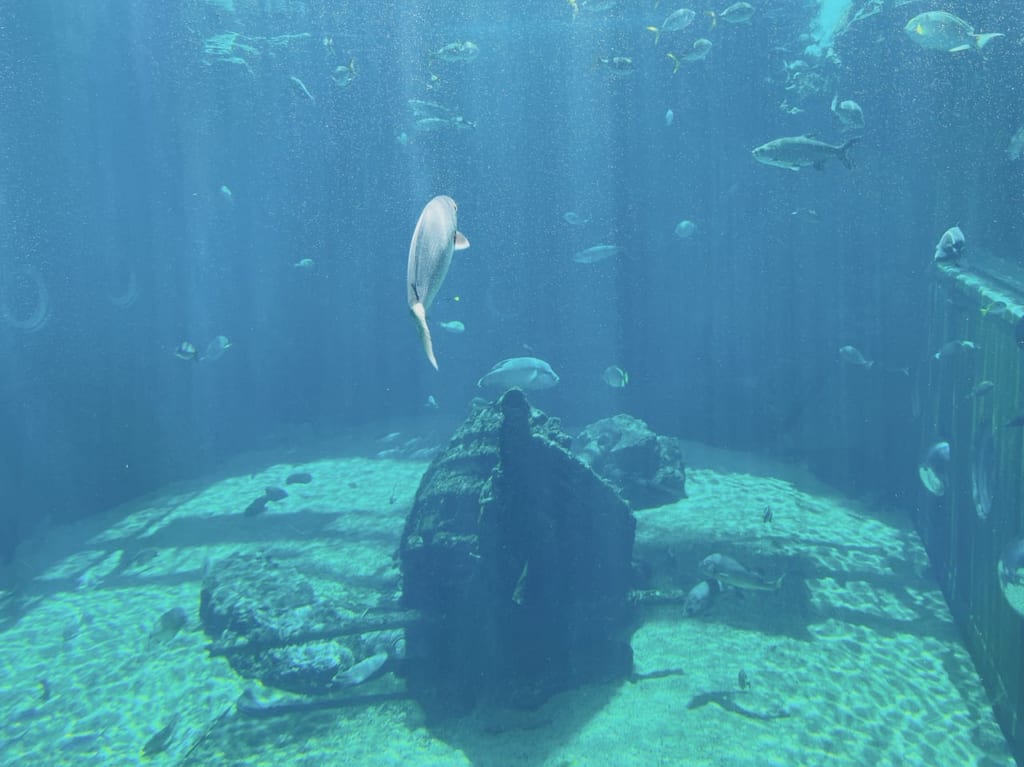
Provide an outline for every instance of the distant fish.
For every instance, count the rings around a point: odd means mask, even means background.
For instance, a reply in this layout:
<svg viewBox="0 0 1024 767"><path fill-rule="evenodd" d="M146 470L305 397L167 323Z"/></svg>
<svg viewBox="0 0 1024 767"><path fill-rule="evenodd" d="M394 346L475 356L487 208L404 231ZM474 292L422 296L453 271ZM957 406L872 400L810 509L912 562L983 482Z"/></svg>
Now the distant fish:
<svg viewBox="0 0 1024 767"><path fill-rule="evenodd" d="M859 139L853 137L841 145L834 145L814 139L812 135L785 137L775 139L753 149L752 154L755 160L763 164L798 171L806 166L821 170L828 159L837 159L847 168L852 168L849 151Z"/></svg>
<svg viewBox="0 0 1024 767"><path fill-rule="evenodd" d="M476 44L470 41L448 43L432 54L431 58L450 63L469 63L475 60L479 56L480 50Z"/></svg>
<svg viewBox="0 0 1024 767"><path fill-rule="evenodd" d="M1019 428L1024 427L1024 413L1017 415L1008 420L1003 424L1004 428Z"/></svg>
<svg viewBox="0 0 1024 767"><path fill-rule="evenodd" d="M765 505L762 515L762 522L766 524L773 522L774 515L770 505Z"/></svg>
<svg viewBox="0 0 1024 767"><path fill-rule="evenodd" d="M196 347L188 341L182 341L175 350L175 356L183 360L198 362L200 358Z"/></svg>
<svg viewBox="0 0 1024 767"><path fill-rule="evenodd" d="M990 315L994 317L999 317L1003 316L1009 312L1009 307L1007 303L1002 301L994 301L981 308L980 313L982 317Z"/></svg>
<svg viewBox="0 0 1024 767"><path fill-rule="evenodd" d="M976 34L970 24L955 15L942 11L932 11L917 15L908 21L904 28L905 33L917 44L926 49L949 52L954 52L982 48L992 40L1005 35L1001 33Z"/></svg>
<svg viewBox="0 0 1024 767"><path fill-rule="evenodd" d="M616 365L612 365L605 369L602 374L602 380L609 386L613 388L623 388L628 384L629 378L628 373L622 368Z"/></svg>
<svg viewBox="0 0 1024 767"><path fill-rule="evenodd" d="M540 359L532 357L518 357L503 360L495 364L489 372L479 379L477 386L481 388L486 387L497 387L506 388L517 387L527 390L535 390L551 388L559 382L559 378L548 363Z"/></svg>
<svg viewBox="0 0 1024 767"><path fill-rule="evenodd" d="M568 211L563 214L563 220L571 226L580 227L587 225L591 222L590 216L584 216L573 211Z"/></svg>
<svg viewBox="0 0 1024 767"><path fill-rule="evenodd" d="M311 482L313 478L310 472L296 472L291 474L286 478L285 483L286 485L295 484L307 484Z"/></svg>
<svg viewBox="0 0 1024 767"><path fill-rule="evenodd" d="M712 42L704 38L698 38L692 45L690 50L678 55L670 52L665 56L673 62L673 70L672 74L676 74L680 68L684 63L693 63L701 61L707 57L713 46Z"/></svg>
<svg viewBox="0 0 1024 767"><path fill-rule="evenodd" d="M610 72L617 77L626 77L632 75L636 69L632 58L624 56L615 56L613 57L603 57L598 59L598 63Z"/></svg>
<svg viewBox="0 0 1024 767"><path fill-rule="evenodd" d="M457 205L451 197L441 195L433 198L422 210L410 243L407 271L407 300L410 310L416 321L427 359L434 368L438 368L427 323L427 311L440 290L451 263L454 251L469 248L469 242L457 227Z"/></svg>
<svg viewBox="0 0 1024 767"><path fill-rule="evenodd" d="M732 586L741 589L763 591L777 591L781 586L784 574L774 579L770 579L760 574L747 569L735 559L718 553L714 553L704 558L698 567L705 576L716 579L721 586Z"/></svg>
<svg viewBox="0 0 1024 767"><path fill-rule="evenodd" d="M338 65L332 73L331 78L338 87L345 88L355 79L356 73L355 60L351 59L349 65Z"/></svg>
<svg viewBox="0 0 1024 767"><path fill-rule="evenodd" d="M1012 161L1018 160L1024 152L1024 127L1020 127L1011 138L1006 151L1009 158Z"/></svg>
<svg viewBox="0 0 1024 767"><path fill-rule="evenodd" d="M840 100L836 93L831 104L831 112L838 122L841 128L845 132L852 132L864 130L865 125L863 111L859 104L855 101L851 100Z"/></svg>
<svg viewBox="0 0 1024 767"><path fill-rule="evenodd" d="M790 215L799 220L811 223L820 223L821 217L817 210L809 208L800 207L793 210Z"/></svg>
<svg viewBox="0 0 1024 767"><path fill-rule="evenodd" d="M439 325L442 329L450 333L457 334L461 334L465 332L465 325L461 321L455 320L450 321L440 322Z"/></svg>
<svg viewBox="0 0 1024 767"><path fill-rule="evenodd" d="M839 348L839 355L841 362L853 366L869 369L874 365L874 361L866 359L862 353L855 347L848 345Z"/></svg>
<svg viewBox="0 0 1024 767"><path fill-rule="evenodd" d="M683 240L692 238L697 233L697 225L692 221L687 219L679 221L674 230L675 236Z"/></svg>
<svg viewBox="0 0 1024 767"><path fill-rule="evenodd" d="M710 11L706 13L711 17L713 29L719 21L732 24L746 23L752 18L755 12L755 8L749 3L745 2L737 2L730 5L718 14Z"/></svg>
<svg viewBox="0 0 1024 767"><path fill-rule="evenodd" d="M312 103L315 103L315 99L305 85L302 80L293 75L289 77L290 81L294 84L298 92Z"/></svg>
<svg viewBox="0 0 1024 767"><path fill-rule="evenodd" d="M983 380L976 384L965 398L966 399L976 399L984 396L990 393L995 388L995 383L989 380Z"/></svg>
<svg viewBox="0 0 1024 767"><path fill-rule="evenodd" d="M661 34L667 32L681 31L690 26L696 17L696 12L687 8L681 8L669 14L662 23L660 27L650 26L645 28L655 34L655 46L659 42Z"/></svg>
<svg viewBox="0 0 1024 767"><path fill-rule="evenodd" d="M965 244L965 238L961 229L957 226L952 226L944 232L936 246L933 260L937 262L957 262L961 258Z"/></svg>
<svg viewBox="0 0 1024 767"><path fill-rule="evenodd" d="M973 446L971 473L972 498L977 516L982 520L987 519L991 511L996 481L995 435L992 428L985 424L978 424Z"/></svg>
<svg viewBox="0 0 1024 767"><path fill-rule="evenodd" d="M231 348L231 344L228 338L223 335L218 335L208 343L205 353L201 356L203 361L217 361L227 350Z"/></svg>
<svg viewBox="0 0 1024 767"><path fill-rule="evenodd" d="M941 441L932 445L927 451L919 466L919 476L925 488L934 495L939 496L944 495L946 486L948 466L950 457L950 444L946 441Z"/></svg>
<svg viewBox="0 0 1024 767"><path fill-rule="evenodd" d="M665 114L664 118L665 126L670 128L674 122L674 113L672 109L668 109Z"/></svg>
<svg viewBox="0 0 1024 767"><path fill-rule="evenodd" d="M302 270L311 270L315 265L314 259L308 258L304 258L292 264L294 268Z"/></svg>
<svg viewBox="0 0 1024 767"><path fill-rule="evenodd" d="M965 352L977 350L981 348L972 342L967 340L955 340L946 343L935 352L933 356L935 360L945 360L959 355Z"/></svg>
<svg viewBox="0 0 1024 767"><path fill-rule="evenodd" d="M435 396L431 394L427 398L425 402L425 408L432 411L436 411L440 408L437 400Z"/></svg>
<svg viewBox="0 0 1024 767"><path fill-rule="evenodd" d="M229 202L233 202L233 194L231 189L227 185L223 185L219 187L219 192L222 198Z"/></svg>
<svg viewBox="0 0 1024 767"><path fill-rule="evenodd" d="M582 264L593 264L616 256L621 252L621 248L615 245L603 244L599 244L578 252L573 257L573 261Z"/></svg>

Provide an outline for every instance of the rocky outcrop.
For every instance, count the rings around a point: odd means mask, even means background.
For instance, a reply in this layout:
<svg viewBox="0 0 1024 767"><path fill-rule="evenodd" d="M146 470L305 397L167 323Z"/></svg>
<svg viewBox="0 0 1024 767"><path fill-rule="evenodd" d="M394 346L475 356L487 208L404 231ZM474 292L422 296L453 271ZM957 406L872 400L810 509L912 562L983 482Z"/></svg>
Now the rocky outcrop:
<svg viewBox="0 0 1024 767"><path fill-rule="evenodd" d="M360 631L367 626L359 611L344 609L340 596L315 587L308 578L291 565L277 561L264 553L236 553L210 565L204 574L200 603L200 617L205 632L215 640L215 653L226 656L234 669L244 677L260 679L265 685L308 695L327 694L362 682L385 667L384 653L393 661L404 654L404 633L400 628Z"/></svg>
<svg viewBox="0 0 1024 767"><path fill-rule="evenodd" d="M556 420L530 407L522 391L510 389L497 402L477 407L424 474L404 530L400 550L404 604L422 613L424 620L407 630L408 654L416 659L408 674L409 689L423 701L449 711L483 702L509 706L534 706L559 690L591 681L626 677L633 667L629 639L633 621L628 603L635 520L620 496L570 452L571 440Z"/></svg>
<svg viewBox="0 0 1024 767"><path fill-rule="evenodd" d="M600 420L586 427L575 440L574 449L580 460L613 485L624 498L636 509L655 507L673 503L685 497L685 468L679 441L673 437L661 436L653 432L644 421L621 413L613 417Z"/></svg>

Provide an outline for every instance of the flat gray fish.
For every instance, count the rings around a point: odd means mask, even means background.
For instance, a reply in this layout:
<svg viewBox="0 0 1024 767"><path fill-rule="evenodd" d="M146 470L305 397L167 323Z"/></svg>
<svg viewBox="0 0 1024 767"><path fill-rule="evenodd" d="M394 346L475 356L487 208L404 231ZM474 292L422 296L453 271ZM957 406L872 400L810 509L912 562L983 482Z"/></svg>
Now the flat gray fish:
<svg viewBox="0 0 1024 767"><path fill-rule="evenodd" d="M440 194L428 202L421 213L412 237L409 252L407 278L407 297L409 307L417 323L426 356L433 367L438 369L427 321L426 312L437 295L449 269L454 251L469 248L469 242L457 228L457 205L451 197Z"/></svg>
<svg viewBox="0 0 1024 767"><path fill-rule="evenodd" d="M363 683L375 675L389 658L388 652L381 652L364 659L354 664L346 670L336 675L333 681L337 686L344 687L353 686Z"/></svg>
<svg viewBox="0 0 1024 767"><path fill-rule="evenodd" d="M859 139L853 137L841 145L834 145L814 139L812 134L802 136L782 137L768 142L751 150L754 159L763 164L797 171L804 167L812 166L819 170L823 168L825 162L830 159L838 159L847 168L852 168L852 162L849 157L849 150Z"/></svg>
<svg viewBox="0 0 1024 767"><path fill-rule="evenodd" d="M747 569L735 559L718 553L714 553L706 557L699 565L699 569L706 577L715 579L723 586L732 586L742 589L765 591L777 591L780 587L785 574L771 580L760 574Z"/></svg>
<svg viewBox="0 0 1024 767"><path fill-rule="evenodd" d="M494 365L490 371L480 378L477 385L481 388L491 386L506 388L517 387L526 390L535 390L551 388L559 382L559 378L548 363L540 359L532 357L518 357L504 360Z"/></svg>

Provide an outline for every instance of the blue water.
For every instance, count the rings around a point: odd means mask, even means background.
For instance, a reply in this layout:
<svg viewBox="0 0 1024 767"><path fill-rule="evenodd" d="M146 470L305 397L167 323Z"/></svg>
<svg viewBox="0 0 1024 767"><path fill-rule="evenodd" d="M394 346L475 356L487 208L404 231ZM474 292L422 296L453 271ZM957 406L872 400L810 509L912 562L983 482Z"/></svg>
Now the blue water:
<svg viewBox="0 0 1024 767"><path fill-rule="evenodd" d="M11 318L30 319L43 280L50 307L41 328L0 328L2 551L39 520L79 517L174 480L203 474L233 454L267 445L299 426L321 437L419 414L429 394L451 413L462 414L480 376L500 358L530 354L549 360L563 381L536 403L573 425L624 410L661 431L725 446L759 449L803 461L840 485L898 496L912 482L916 445L906 376L865 376L840 367L835 350L851 343L893 370L921 363L929 257L942 230L958 222L976 245L1012 258L1021 238L1019 168L1002 151L1024 117L1013 76L1022 58L1012 3L958 3L955 10L981 29L1009 32L982 54L941 55L915 47L901 31L909 10L865 21L835 43L839 61L818 60L826 84L801 98L786 89L786 63L803 57L818 5L759 2L753 24L710 26L706 17L655 45L646 29L672 10L638 2L608 14L574 14L566 2L489 3L236 3L234 13L215 3L16 3L0 15L0 250ZM441 372L427 366L403 301L406 250L418 212L431 195L452 194L472 248L459 254L431 315ZM778 136L814 133L826 141L841 139L828 111L834 91L860 102L868 119L850 172L836 163L795 173L754 163L750 149ZM226 30L262 38L309 33L240 65L209 61L203 41ZM473 130L414 135L408 98L440 102L477 124ZM202 349L219 333L231 338L232 348L216 363L195 365L173 356L183 339ZM683 52L699 34L714 40L711 55L673 75L666 51ZM482 51L473 63L429 63L429 51L467 38ZM605 241L623 248L616 260L588 266L572 262L572 253ZM612 54L633 56L636 73L619 79L595 62ZM630 386L619 392L600 383L601 371L614 363L630 371ZM333 69L354 59L357 75L345 89L330 80ZM684 243L672 231L684 217L697 222L698 234ZM437 321L463 320L466 334L445 335ZM567 210L591 217L586 228L566 225ZM808 224L792 212L813 207L821 222ZM303 257L315 260L313 271L292 267ZM292 77L300 78L316 102L298 92Z"/></svg>

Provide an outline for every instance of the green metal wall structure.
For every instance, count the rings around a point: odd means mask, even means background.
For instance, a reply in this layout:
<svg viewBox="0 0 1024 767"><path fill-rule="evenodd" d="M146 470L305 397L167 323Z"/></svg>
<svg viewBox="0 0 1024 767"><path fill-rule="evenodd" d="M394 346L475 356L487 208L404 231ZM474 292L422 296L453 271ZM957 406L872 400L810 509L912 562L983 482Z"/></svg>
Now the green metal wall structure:
<svg viewBox="0 0 1024 767"><path fill-rule="evenodd" d="M1018 761L1024 765L1024 619L1011 609L1001 593L997 572L998 558L1008 542L1024 535L1024 428L1004 425L1024 412L1024 348L1016 343L1015 328L1024 316L1024 284L999 273L936 265L937 275L931 295L928 358L916 375L922 422L921 455L938 440L950 442L949 474L945 495L936 498L921 487L916 523L953 614L991 698L995 712ZM986 520L979 517L972 494L971 475L975 443L981 429L993 428L996 470L991 511ZM979 347L939 360L933 355L944 343L967 339ZM987 379L996 385L989 394L971 398L972 387Z"/></svg>

